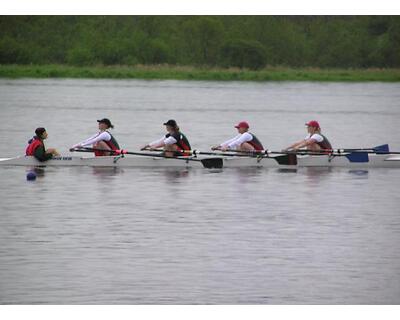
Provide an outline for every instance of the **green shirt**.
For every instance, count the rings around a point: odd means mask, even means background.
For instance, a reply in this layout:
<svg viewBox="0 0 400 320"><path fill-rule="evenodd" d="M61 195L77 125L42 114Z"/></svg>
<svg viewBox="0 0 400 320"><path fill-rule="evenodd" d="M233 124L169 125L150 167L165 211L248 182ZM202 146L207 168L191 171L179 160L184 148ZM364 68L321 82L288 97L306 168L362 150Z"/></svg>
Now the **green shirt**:
<svg viewBox="0 0 400 320"><path fill-rule="evenodd" d="M53 158L53 156L51 153L47 153L46 154L44 145L39 145L41 146L37 147L34 153L34 156L38 161L43 162Z"/></svg>

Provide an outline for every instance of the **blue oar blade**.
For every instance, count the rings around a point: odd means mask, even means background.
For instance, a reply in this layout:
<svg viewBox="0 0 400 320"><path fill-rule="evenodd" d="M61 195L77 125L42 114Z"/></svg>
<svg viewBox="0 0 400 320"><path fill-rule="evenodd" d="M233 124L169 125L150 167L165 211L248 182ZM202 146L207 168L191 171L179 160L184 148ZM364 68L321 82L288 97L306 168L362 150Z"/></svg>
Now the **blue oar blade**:
<svg viewBox="0 0 400 320"><path fill-rule="evenodd" d="M389 151L389 146L388 144L384 144L384 145L377 146L373 148L374 152L378 154L383 153L388 153Z"/></svg>
<svg viewBox="0 0 400 320"><path fill-rule="evenodd" d="M370 162L369 161L368 153L364 152L355 152L351 153L344 156L351 162L355 162L360 163Z"/></svg>

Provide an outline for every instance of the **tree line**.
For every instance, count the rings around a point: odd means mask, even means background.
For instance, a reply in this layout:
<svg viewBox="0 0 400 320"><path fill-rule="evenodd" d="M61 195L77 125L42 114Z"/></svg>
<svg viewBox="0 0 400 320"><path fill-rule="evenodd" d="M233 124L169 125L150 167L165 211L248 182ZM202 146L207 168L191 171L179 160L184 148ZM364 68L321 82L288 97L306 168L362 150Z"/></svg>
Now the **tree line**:
<svg viewBox="0 0 400 320"><path fill-rule="evenodd" d="M145 16L0 16L0 64L61 64L82 66L99 65L146 65L163 64L228 68L233 67L253 69L257 70L267 66L336 68L393 68L400 67L400 16L394 16Z"/></svg>

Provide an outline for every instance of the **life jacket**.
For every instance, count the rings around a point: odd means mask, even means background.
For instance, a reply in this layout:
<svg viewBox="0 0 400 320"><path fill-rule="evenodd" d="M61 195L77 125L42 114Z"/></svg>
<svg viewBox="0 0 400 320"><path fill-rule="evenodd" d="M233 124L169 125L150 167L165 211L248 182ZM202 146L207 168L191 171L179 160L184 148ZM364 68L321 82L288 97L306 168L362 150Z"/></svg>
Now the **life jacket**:
<svg viewBox="0 0 400 320"><path fill-rule="evenodd" d="M327 138L323 135L321 133L317 133L323 137L323 141L321 142L317 142L317 143L320 147L321 149L326 150L332 150L332 148L331 144Z"/></svg>
<svg viewBox="0 0 400 320"><path fill-rule="evenodd" d="M112 150L119 150L120 148L118 143L115 138L114 138L110 132L106 131L106 132L110 134L111 138L109 141L102 140L108 145L108 147ZM104 156L108 155L108 152L104 151L94 151L95 156Z"/></svg>
<svg viewBox="0 0 400 320"><path fill-rule="evenodd" d="M181 151L186 150L191 150L191 148L190 144L188 140L184 134L180 132L176 132L172 134L168 133L165 137L167 138L171 136L178 142L176 144ZM187 153L181 152L177 151L179 152L176 152L176 156L184 155L188 155Z"/></svg>
<svg viewBox="0 0 400 320"><path fill-rule="evenodd" d="M43 141L41 140L36 136L34 136L30 141L29 139L28 145L26 149L26 156L34 156L34 154L36 150L39 146L44 146Z"/></svg>
<svg viewBox="0 0 400 320"><path fill-rule="evenodd" d="M260 141L258 139L254 134L250 133L249 133L253 138L252 140L247 142L248 143L252 146L253 146L256 151L260 151L265 149L264 148Z"/></svg>

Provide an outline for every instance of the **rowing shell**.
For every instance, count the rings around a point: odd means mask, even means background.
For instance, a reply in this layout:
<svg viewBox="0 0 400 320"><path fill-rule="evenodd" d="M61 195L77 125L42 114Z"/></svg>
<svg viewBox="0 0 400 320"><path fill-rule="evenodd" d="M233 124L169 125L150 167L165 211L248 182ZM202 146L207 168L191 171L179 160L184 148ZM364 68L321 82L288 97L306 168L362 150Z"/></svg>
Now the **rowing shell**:
<svg viewBox="0 0 400 320"><path fill-rule="evenodd" d="M286 161L286 155L265 158L245 157L222 157L224 168L258 167L273 168L319 167L326 167L365 168L400 168L400 157L386 154L370 154L360 159L354 159L349 157L341 156L332 157L328 155L319 155L317 156L303 155L295 157L295 161ZM170 158L132 156L120 157L107 156L101 157L84 157L68 156L56 157L45 162L40 162L33 157L27 156L22 156L13 158L0 158L0 166L6 165L19 166L80 166L103 167L162 167L176 168L188 167L203 168L202 162ZM197 159L207 159L207 157L200 157Z"/></svg>
<svg viewBox="0 0 400 320"><path fill-rule="evenodd" d="M29 156L20 156L20 157L0 159L0 165L27 166L55 166L59 167L66 166L80 166L103 167L180 167L178 168L187 167L194 167L203 168L202 162L188 161L172 158L156 157L141 157L137 156L121 157L108 156L96 157L84 157L68 156L54 157L48 161L42 162L38 161L36 158Z"/></svg>

